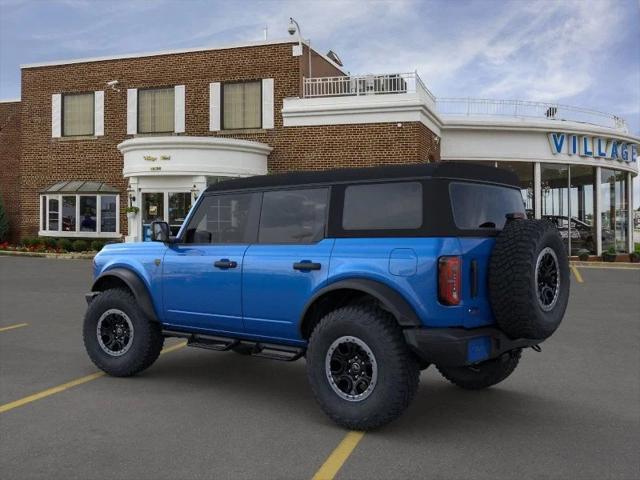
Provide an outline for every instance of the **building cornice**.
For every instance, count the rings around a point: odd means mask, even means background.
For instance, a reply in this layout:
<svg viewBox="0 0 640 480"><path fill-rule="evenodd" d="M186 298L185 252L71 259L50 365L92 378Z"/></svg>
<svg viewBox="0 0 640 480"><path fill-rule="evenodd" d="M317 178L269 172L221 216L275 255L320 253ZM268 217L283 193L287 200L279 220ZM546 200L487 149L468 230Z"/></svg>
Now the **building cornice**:
<svg viewBox="0 0 640 480"><path fill-rule="evenodd" d="M234 43L217 46L199 47L146 52L133 53L116 55L92 57L54 61L40 62L20 65L20 69L26 69L74 64L108 61L126 59L179 54L198 52L222 50L283 44L289 44L298 43L297 39L290 38L288 39L282 39L252 42Z"/></svg>

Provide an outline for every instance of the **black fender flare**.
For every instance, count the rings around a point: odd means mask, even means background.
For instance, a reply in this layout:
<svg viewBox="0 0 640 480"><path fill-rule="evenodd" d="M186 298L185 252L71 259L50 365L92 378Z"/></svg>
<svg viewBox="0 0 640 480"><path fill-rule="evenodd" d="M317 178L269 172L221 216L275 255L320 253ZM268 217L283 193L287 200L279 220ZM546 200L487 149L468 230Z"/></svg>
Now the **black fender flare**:
<svg viewBox="0 0 640 480"><path fill-rule="evenodd" d="M159 321L149 292L142 279L134 271L124 268L116 268L106 271L97 277L93 284L91 292L99 292L104 291L100 287L108 278L116 278L125 283L134 296L137 302L144 314L149 320L157 322Z"/></svg>
<svg viewBox="0 0 640 480"><path fill-rule="evenodd" d="M317 291L306 304L300 317L299 324L301 327L309 310L316 300L328 293L332 291L343 289L357 290L372 296L378 300L386 310L392 313L401 327L417 327L422 326L422 323L412 307L403 296L391 287L378 281L360 278L354 278L335 282L328 285Z"/></svg>

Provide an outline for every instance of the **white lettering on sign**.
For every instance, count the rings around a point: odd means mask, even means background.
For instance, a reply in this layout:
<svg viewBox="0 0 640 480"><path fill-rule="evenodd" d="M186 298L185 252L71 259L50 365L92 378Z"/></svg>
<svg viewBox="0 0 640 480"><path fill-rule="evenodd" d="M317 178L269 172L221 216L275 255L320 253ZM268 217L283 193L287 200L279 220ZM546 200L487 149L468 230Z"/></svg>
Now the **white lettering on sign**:
<svg viewBox="0 0 640 480"><path fill-rule="evenodd" d="M638 154L638 144L625 142L614 139L607 139L602 137L582 136L557 132L551 132L548 136L552 152L555 155L559 154L578 155L584 157L590 157L629 162L637 162Z"/></svg>

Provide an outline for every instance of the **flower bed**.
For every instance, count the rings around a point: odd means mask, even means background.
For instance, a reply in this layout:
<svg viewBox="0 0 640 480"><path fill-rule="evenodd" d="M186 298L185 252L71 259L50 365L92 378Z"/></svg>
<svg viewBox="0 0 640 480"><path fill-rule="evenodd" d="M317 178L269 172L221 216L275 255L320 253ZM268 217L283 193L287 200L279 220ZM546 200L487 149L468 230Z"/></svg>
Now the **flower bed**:
<svg viewBox="0 0 640 480"><path fill-rule="evenodd" d="M35 238L26 238L17 244L11 244L7 242L0 243L0 251L31 253L52 254L76 253L87 252L99 252L107 242L100 240L86 240L80 239L72 240L65 238L59 239L47 237L37 237Z"/></svg>

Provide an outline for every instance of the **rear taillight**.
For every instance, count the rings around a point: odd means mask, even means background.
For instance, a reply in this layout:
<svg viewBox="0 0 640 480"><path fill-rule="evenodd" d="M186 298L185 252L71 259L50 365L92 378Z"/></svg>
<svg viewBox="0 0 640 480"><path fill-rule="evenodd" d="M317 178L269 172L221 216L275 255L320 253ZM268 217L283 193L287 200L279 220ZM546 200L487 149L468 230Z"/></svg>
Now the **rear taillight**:
<svg viewBox="0 0 640 480"><path fill-rule="evenodd" d="M457 305L460 303L461 285L461 258L457 256L444 256L439 258L438 267L438 292L439 300L442 304L449 305Z"/></svg>

